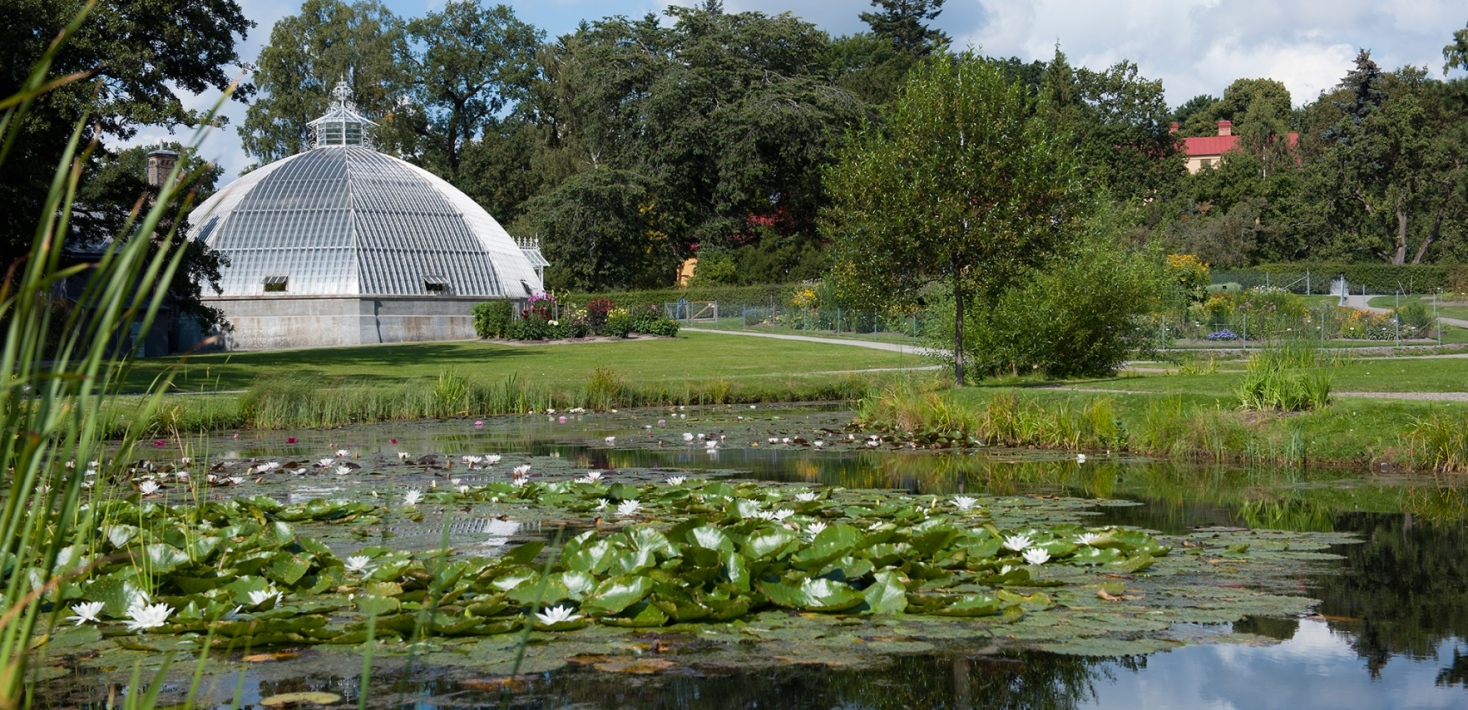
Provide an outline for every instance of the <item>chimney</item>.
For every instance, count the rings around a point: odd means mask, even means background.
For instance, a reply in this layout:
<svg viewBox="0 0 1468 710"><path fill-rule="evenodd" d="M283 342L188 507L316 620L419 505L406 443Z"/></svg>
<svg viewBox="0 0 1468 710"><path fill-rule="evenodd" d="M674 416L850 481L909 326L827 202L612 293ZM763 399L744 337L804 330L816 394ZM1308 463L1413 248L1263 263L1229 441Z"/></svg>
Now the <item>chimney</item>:
<svg viewBox="0 0 1468 710"><path fill-rule="evenodd" d="M1218 132L1218 136L1231 136L1232 125L1231 121L1225 120L1221 120L1217 122Z"/></svg>
<svg viewBox="0 0 1468 710"><path fill-rule="evenodd" d="M1174 134L1178 132L1180 127L1178 122L1175 121L1170 123L1170 130L1169 132Z"/></svg>
<svg viewBox="0 0 1468 710"><path fill-rule="evenodd" d="M178 158L178 153L166 149L160 148L147 154L147 162L146 181L152 187L158 187L162 185L174 169Z"/></svg>

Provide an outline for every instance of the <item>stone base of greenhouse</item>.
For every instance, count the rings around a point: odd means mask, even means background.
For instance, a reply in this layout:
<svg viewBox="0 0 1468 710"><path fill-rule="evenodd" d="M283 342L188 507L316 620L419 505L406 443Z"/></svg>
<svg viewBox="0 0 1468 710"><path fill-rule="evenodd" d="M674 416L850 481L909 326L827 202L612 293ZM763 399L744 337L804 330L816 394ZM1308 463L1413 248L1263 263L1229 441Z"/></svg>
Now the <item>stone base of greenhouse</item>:
<svg viewBox="0 0 1468 710"><path fill-rule="evenodd" d="M369 344L462 340L476 338L470 309L485 297L360 296L282 296L278 297L219 297L203 299L206 305L221 309L234 331L222 337L226 350L262 350L364 345Z"/></svg>

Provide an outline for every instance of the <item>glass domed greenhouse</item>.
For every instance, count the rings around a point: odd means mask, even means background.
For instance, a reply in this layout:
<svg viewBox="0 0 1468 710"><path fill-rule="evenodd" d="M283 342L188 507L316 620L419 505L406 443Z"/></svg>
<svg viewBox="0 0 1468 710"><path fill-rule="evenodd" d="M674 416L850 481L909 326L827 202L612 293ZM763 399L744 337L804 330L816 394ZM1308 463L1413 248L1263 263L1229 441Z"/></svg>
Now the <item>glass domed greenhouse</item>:
<svg viewBox="0 0 1468 710"><path fill-rule="evenodd" d="M480 205L436 175L371 148L372 122L357 113L345 82L337 84L330 112L310 124L315 134L315 148L264 166L227 185L190 214L191 235L228 257L219 295L206 288L206 303L222 310L235 329L229 337L231 349L260 349L474 338L470 308L487 299L523 299L541 291L543 259L536 244L514 240Z"/></svg>

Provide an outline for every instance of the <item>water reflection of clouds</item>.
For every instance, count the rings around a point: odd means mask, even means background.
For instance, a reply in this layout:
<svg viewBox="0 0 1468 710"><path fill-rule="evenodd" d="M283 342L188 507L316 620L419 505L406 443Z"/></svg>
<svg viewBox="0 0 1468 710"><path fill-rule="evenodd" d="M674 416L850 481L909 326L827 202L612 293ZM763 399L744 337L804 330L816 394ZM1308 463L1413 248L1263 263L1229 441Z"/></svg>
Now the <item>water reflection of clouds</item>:
<svg viewBox="0 0 1468 710"><path fill-rule="evenodd" d="M1305 620L1291 640L1268 646L1217 645L1189 647L1148 657L1145 670L1135 673L1120 669L1112 670L1113 683L1097 682L1095 700L1081 707L1102 708L1199 708L1225 710L1332 708L1462 708L1468 705L1468 693L1461 687L1443 687L1435 684L1441 663L1436 659L1397 658L1373 680L1349 640L1331 631L1324 621ZM1441 646L1438 656L1452 658L1453 640Z"/></svg>

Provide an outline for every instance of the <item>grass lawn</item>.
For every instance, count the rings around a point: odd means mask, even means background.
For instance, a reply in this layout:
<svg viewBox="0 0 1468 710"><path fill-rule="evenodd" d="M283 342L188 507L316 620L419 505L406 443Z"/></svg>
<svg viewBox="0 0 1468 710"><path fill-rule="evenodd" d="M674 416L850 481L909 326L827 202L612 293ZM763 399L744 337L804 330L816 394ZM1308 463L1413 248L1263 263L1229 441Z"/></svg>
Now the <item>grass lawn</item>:
<svg viewBox="0 0 1468 710"><path fill-rule="evenodd" d="M1450 402L1344 398L1323 409L1303 413L1258 415L1245 429L1248 443L1231 451L1237 456L1255 455L1267 459L1289 450L1304 454L1311 460L1341 464L1366 462L1381 456L1400 459L1403 434L1414 420L1435 413L1468 413L1468 403ZM1020 393L1051 409L1066 405L1075 410L1082 403L1103 395L1111 400L1115 414L1128 431L1137 432L1146 427L1149 412L1162 398L1155 395L1101 394L1045 389L1025 389ZM1183 405L1217 409L1230 415L1238 415L1238 401L1229 393L1220 393L1203 378L1184 378L1201 386L1181 389L1169 398L1179 400ZM1010 388L972 388L957 391L954 396L965 405L977 408L990 398Z"/></svg>
<svg viewBox="0 0 1468 710"><path fill-rule="evenodd" d="M513 346L479 342L419 343L338 348L201 355L184 358L152 358L138 361L126 382L126 391L139 392L166 368L177 365L174 389L193 392L247 389L260 375L313 375L328 379L346 379L357 383L389 385L438 377L441 372L451 371L483 381L496 381L515 374L522 382L562 383L583 382L597 366L608 366L632 381L707 380L714 378L787 377L879 368L923 367L934 362L916 355L848 346L702 333L682 333L677 338L530 346Z"/></svg>
<svg viewBox="0 0 1468 710"><path fill-rule="evenodd" d="M1330 374L1333 391L1372 392L1468 392L1468 358L1404 358L1359 360L1345 366L1317 368L1318 372ZM1231 362L1220 365L1221 371L1203 375L1171 375L1150 372L1126 374L1122 377L1064 383L1070 387L1172 393L1184 393L1208 396L1229 396L1243 377L1243 363Z"/></svg>
<svg viewBox="0 0 1468 710"><path fill-rule="evenodd" d="M1441 317L1468 320L1468 305L1461 302L1450 302L1440 301L1438 307L1438 313ZM1379 296L1371 298L1368 302L1370 306L1380 308L1394 308L1397 302L1397 296ZM1408 296L1403 295L1400 302L1404 306L1414 302L1420 302L1431 311L1432 307L1432 297Z"/></svg>

